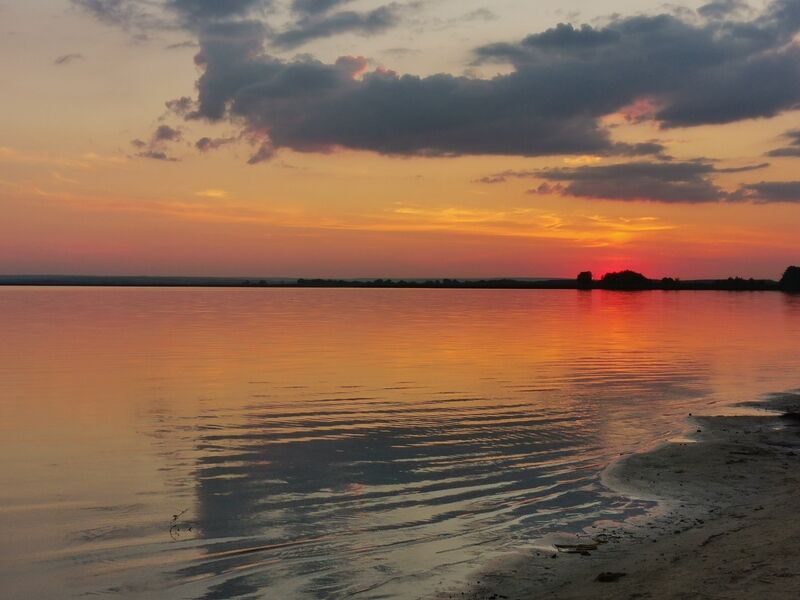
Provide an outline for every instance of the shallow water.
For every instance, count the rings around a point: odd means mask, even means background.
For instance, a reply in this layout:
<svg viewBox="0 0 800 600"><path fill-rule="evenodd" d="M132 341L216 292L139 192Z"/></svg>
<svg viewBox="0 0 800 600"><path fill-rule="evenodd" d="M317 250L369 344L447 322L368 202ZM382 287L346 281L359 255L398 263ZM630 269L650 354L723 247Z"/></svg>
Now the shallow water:
<svg viewBox="0 0 800 600"><path fill-rule="evenodd" d="M772 293L672 292L617 293L607 292L475 290L0 288L0 598L75 598L97 594L117 598L415 598L447 586L497 553L529 547L549 531L578 530L599 518L624 518L647 507L603 491L598 472L615 458L681 432L688 412L720 412L733 403L800 385L800 297Z"/></svg>

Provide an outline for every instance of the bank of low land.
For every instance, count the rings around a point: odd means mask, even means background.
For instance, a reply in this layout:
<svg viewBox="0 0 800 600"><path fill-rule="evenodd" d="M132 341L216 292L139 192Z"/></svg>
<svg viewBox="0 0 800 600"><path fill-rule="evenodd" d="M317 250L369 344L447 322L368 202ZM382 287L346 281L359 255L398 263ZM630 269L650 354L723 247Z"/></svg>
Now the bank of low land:
<svg viewBox="0 0 800 600"><path fill-rule="evenodd" d="M501 558L472 577L468 589L438 593L437 598L500 599L709 599L800 598L800 391L772 396L759 406L771 412L744 416L692 417L692 440L668 442L649 452L625 457L607 469L603 477L608 488L628 496L657 500L659 508L645 518L622 524L597 524L578 537L538 551Z"/></svg>
<svg viewBox="0 0 800 600"><path fill-rule="evenodd" d="M428 279L318 279L206 277L114 276L57 275L0 275L0 286L90 286L113 287L166 287L295 288L399 288L468 289L558 289L643 291L648 290L678 291L682 290L767 291L800 292L800 267L788 267L780 280L730 277L726 279L682 280L669 277L654 280L629 270L605 274L601 279L595 279L590 271L581 272L576 279L556 278Z"/></svg>

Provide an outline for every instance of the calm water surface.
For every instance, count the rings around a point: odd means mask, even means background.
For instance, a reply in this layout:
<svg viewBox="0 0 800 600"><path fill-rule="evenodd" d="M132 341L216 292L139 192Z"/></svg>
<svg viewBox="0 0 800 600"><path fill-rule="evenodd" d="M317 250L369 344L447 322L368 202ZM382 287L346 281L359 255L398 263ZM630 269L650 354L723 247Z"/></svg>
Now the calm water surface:
<svg viewBox="0 0 800 600"><path fill-rule="evenodd" d="M0 598L109 598L417 598L448 585L497 553L530 547L548 531L579 530L595 520L635 515L647 507L603 491L598 472L619 454L634 451L682 431L688 412L716 412L738 401L800 385L800 297L769 293L384 290L0 288Z"/></svg>

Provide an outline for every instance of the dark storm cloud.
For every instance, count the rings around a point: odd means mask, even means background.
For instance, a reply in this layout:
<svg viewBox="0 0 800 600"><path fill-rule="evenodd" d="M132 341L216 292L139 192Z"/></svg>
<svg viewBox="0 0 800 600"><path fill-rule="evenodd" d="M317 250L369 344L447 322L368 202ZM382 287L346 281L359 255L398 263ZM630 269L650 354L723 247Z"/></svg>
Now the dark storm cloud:
<svg viewBox="0 0 800 600"><path fill-rule="evenodd" d="M731 195L731 199L735 201L749 201L757 203L800 203L800 181L792 181L770 182L763 181L759 183L742 185L738 191Z"/></svg>
<svg viewBox="0 0 800 600"><path fill-rule="evenodd" d="M250 131L266 133L273 148L289 147L301 150L328 150L337 146L371 150L387 154L428 155L483 154L546 154L608 152L613 146L593 115L555 110L534 111L526 95L532 82L514 75L485 80L441 74L423 78L378 70L355 78L368 65L364 59L342 57L333 65L309 59L286 62L259 53L267 35L259 23L222 24L206 31L201 38L202 50L197 59L206 70L199 81L199 107L195 116L215 121L228 117L237 121L243 119Z"/></svg>
<svg viewBox="0 0 800 600"><path fill-rule="evenodd" d="M787 132L782 136L789 140L789 145L785 147L775 149L767 153L768 156L773 157L800 157L800 130L792 130Z"/></svg>
<svg viewBox="0 0 800 600"><path fill-rule="evenodd" d="M65 54L58 57L53 61L56 66L64 66L76 61L83 60L84 56L79 53L71 53L69 54Z"/></svg>
<svg viewBox="0 0 800 600"><path fill-rule="evenodd" d="M265 25L256 21L217 23L205 28L200 36L201 50L196 61L205 70L198 82L198 108L191 116L216 121L228 119L264 140L259 156L266 157L281 146L302 151L329 151L339 146L388 154L439 156L470 154L535 155L573 154L634 155L665 152L654 141L651 146L614 144L599 119L644 100L664 127L725 123L755 117L768 117L800 104L800 47L791 41L800 28L800 0L776 0L760 14L746 21L682 19L670 14L616 19L603 27L561 25L512 44L496 44L476 49L480 61L494 60L512 63L513 71L488 79L442 74L420 77L381 70L364 73L368 65L364 59L342 58L332 65L307 58L286 62L263 52L270 39ZM718 191L698 180L683 183L684 195L695 201L710 199ZM339 28L321 25L312 33L297 31L278 39L288 46ZM673 189L664 189L660 195L670 199Z"/></svg>
<svg viewBox="0 0 800 600"><path fill-rule="evenodd" d="M528 193L553 194L586 198L631 201L644 200L671 203L693 203L716 202L730 199L730 194L718 186L713 180L714 175L722 173L735 173L766 168L767 163L731 168L717 168L710 161L697 160L681 162L636 162L610 165L516 171L508 171L488 176L479 181L486 183L499 183L512 178L525 179L543 179L547 181Z"/></svg>
<svg viewBox="0 0 800 600"><path fill-rule="evenodd" d="M487 45L476 50L478 62L497 61L511 63L518 72L533 74L544 89L553 90L551 102L561 101L577 110L589 109L585 104L594 104L597 110L611 112L637 99L649 98L654 105L655 117L664 127L725 123L749 118L766 117L797 107L800 102L800 46L790 43L800 28L800 0L776 0L760 15L748 21L707 20L697 23L668 14L617 19L604 27L560 25L544 32L528 36L520 42Z"/></svg>
<svg viewBox="0 0 800 600"><path fill-rule="evenodd" d="M325 38L345 33L355 33L365 35L379 33L397 25L400 21L400 4L392 3L367 12L345 11L322 15L314 14L300 18L291 28L272 37L272 45L283 48L293 48L317 39Z"/></svg>

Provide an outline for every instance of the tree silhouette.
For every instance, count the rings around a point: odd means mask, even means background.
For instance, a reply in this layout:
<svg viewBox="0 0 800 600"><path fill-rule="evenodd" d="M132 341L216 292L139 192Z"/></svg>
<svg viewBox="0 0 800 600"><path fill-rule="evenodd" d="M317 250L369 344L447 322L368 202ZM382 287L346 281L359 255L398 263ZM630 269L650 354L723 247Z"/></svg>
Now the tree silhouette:
<svg viewBox="0 0 800 600"><path fill-rule="evenodd" d="M794 291L792 292L800 291L800 267L794 266L789 266L786 270L779 284L780 288L785 291Z"/></svg>
<svg viewBox="0 0 800 600"><path fill-rule="evenodd" d="M609 289L623 289L627 290L642 289L648 288L651 284L650 280L642 274L629 270L625 270L620 272L607 273L603 277L601 281L602 286Z"/></svg>
<svg viewBox="0 0 800 600"><path fill-rule="evenodd" d="M593 282L593 275L591 271L585 271L580 273L577 277L577 284L578 288L583 289L587 289L591 287Z"/></svg>

